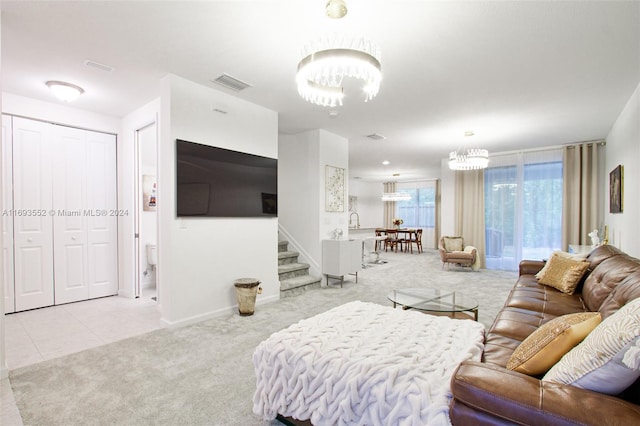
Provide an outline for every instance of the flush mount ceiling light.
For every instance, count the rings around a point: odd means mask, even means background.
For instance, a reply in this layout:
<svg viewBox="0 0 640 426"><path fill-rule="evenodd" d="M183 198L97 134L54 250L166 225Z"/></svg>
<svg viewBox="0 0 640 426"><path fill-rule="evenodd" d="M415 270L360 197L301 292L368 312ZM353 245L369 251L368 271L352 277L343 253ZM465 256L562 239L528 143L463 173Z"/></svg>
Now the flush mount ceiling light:
<svg viewBox="0 0 640 426"><path fill-rule="evenodd" d="M344 93L343 82L345 78L361 80L365 103L374 98L378 93L382 77L380 59L380 52L377 46L370 41L363 38L352 38L337 35L332 37L324 37L305 46L302 51L302 58L298 64L296 79L298 91L301 97L307 101L322 106L334 107L343 104ZM343 0L330 1L327 5L327 12L331 17L330 10L344 8L344 13L331 16L338 19L346 14L346 6Z"/></svg>
<svg viewBox="0 0 640 426"><path fill-rule="evenodd" d="M47 81L46 84L50 89L55 96L60 100L64 102L71 102L77 99L84 91L81 87L69 83L58 81Z"/></svg>
<svg viewBox="0 0 640 426"><path fill-rule="evenodd" d="M392 193L383 193L381 199L383 201L406 201L411 200L411 195L406 193L396 192Z"/></svg>
<svg viewBox="0 0 640 426"><path fill-rule="evenodd" d="M488 150L479 148L462 148L455 151L450 152L449 157L449 168L452 170L477 170L487 168L489 161L489 155ZM465 132L465 137L469 137L474 135L474 133L470 131Z"/></svg>

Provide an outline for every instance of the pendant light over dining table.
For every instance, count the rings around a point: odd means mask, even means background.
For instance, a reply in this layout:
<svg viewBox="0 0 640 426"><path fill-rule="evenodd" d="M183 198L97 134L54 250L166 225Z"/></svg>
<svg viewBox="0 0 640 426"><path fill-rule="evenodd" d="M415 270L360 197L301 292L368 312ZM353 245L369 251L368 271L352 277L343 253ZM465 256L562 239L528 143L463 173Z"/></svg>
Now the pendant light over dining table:
<svg viewBox="0 0 640 426"><path fill-rule="evenodd" d="M364 38L353 38L337 35L323 37L316 41L308 44L302 49L302 58L298 64L296 79L298 91L301 97L307 101L318 105L332 107L343 105L344 91L343 82L346 77L361 80L365 103L371 100L378 94L382 78L380 58L380 51L374 43ZM340 19L347 14L347 8L344 0L328 0L326 7L327 16L333 19Z"/></svg>

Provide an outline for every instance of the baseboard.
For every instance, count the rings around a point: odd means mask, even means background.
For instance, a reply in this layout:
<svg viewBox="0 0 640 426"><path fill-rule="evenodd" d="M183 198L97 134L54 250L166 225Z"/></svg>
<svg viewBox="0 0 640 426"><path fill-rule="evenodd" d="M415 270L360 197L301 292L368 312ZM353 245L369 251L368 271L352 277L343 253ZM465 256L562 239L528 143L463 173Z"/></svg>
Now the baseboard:
<svg viewBox="0 0 640 426"><path fill-rule="evenodd" d="M238 312L238 305L235 305L223 308L176 321L169 321L164 318L161 318L161 322L168 328L177 328L197 323L211 319L234 314ZM263 297L259 297L256 303L256 307L264 304L273 302L280 299L279 293L271 296Z"/></svg>
<svg viewBox="0 0 640 426"><path fill-rule="evenodd" d="M120 289L117 294L120 296L133 299L135 297L133 293L127 290Z"/></svg>
<svg viewBox="0 0 640 426"><path fill-rule="evenodd" d="M2 365L0 368L0 380L8 378L8 375L9 371L8 367L5 362L5 365Z"/></svg>

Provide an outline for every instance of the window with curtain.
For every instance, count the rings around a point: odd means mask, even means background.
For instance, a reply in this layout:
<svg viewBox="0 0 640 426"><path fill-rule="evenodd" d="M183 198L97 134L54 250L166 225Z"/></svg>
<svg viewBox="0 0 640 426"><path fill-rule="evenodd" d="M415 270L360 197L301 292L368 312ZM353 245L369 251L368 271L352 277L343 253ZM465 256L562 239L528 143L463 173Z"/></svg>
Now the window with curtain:
<svg viewBox="0 0 640 426"><path fill-rule="evenodd" d="M552 251L561 248L562 234L562 199L563 195L562 176L562 150L553 150L492 157L491 166L485 170L485 217L486 263L488 269L516 270L521 259L547 259Z"/></svg>
<svg viewBox="0 0 640 426"><path fill-rule="evenodd" d="M410 194L411 200L396 201L395 217L403 220L402 227L411 228L423 228L423 247L428 248L434 248L435 230L437 218L436 194L437 190L436 181L397 182L396 186L396 191L401 193Z"/></svg>

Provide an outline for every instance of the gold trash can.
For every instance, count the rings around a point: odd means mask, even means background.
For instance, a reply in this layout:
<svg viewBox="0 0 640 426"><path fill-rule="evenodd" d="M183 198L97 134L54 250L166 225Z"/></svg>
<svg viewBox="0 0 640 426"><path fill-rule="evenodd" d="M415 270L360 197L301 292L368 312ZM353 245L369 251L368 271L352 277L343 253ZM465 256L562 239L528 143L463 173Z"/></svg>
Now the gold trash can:
<svg viewBox="0 0 640 426"><path fill-rule="evenodd" d="M242 278L234 281L234 285L236 290L236 294L238 303L238 308L240 316L249 316L254 314L255 304L257 294L262 290L258 287L261 281L253 278Z"/></svg>

